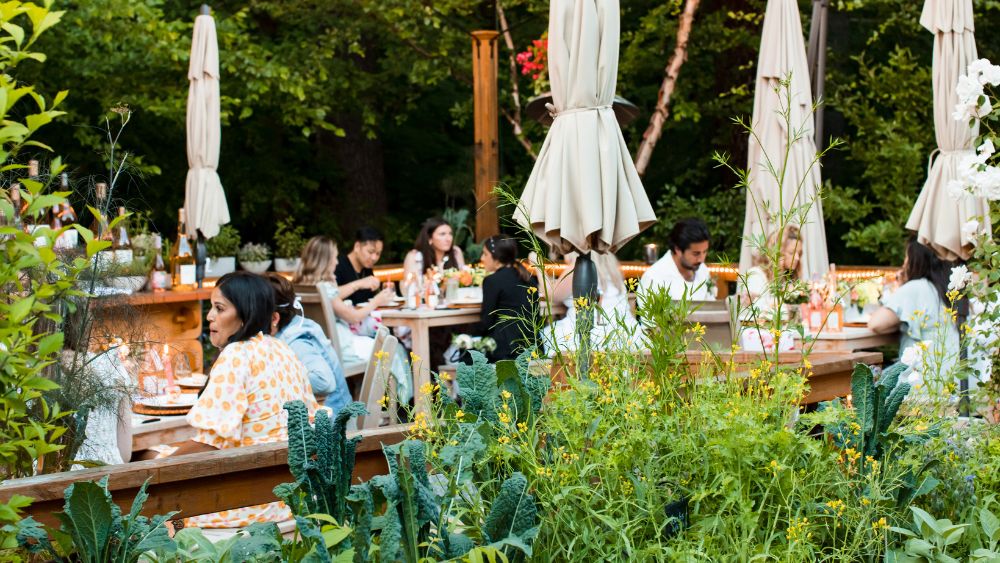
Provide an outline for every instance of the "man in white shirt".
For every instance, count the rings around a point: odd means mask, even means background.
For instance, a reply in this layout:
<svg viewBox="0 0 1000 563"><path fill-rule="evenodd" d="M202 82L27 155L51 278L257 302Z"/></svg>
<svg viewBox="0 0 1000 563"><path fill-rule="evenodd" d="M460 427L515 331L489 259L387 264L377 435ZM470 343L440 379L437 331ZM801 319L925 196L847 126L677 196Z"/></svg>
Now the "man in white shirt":
<svg viewBox="0 0 1000 563"><path fill-rule="evenodd" d="M710 244L709 232L706 224L700 219L691 218L678 221L669 235L670 251L647 269L640 279L640 288L645 291L665 287L672 299L680 299L686 294L689 301L715 300L709 272L705 262Z"/></svg>

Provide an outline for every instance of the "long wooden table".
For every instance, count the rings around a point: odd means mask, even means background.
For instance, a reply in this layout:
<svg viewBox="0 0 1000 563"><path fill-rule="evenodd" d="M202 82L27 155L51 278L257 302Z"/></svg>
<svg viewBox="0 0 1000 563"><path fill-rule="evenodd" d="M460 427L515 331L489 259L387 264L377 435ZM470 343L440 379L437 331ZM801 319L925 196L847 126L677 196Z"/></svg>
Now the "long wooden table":
<svg viewBox="0 0 1000 563"><path fill-rule="evenodd" d="M872 349L888 345L898 344L900 336L898 332L879 334L866 327L844 327L840 332L834 332L826 330L817 333L806 333L815 338L811 349L813 353L832 352L849 352Z"/></svg>
<svg viewBox="0 0 1000 563"><path fill-rule="evenodd" d="M424 406L419 392L423 385L430 382L430 371L437 368L431 357L429 332L431 327L451 326L479 322L481 307L445 309L386 309L381 311L382 321L388 327L408 327L412 334L412 350L421 360L413 364L413 382L414 404L418 410L423 410Z"/></svg>

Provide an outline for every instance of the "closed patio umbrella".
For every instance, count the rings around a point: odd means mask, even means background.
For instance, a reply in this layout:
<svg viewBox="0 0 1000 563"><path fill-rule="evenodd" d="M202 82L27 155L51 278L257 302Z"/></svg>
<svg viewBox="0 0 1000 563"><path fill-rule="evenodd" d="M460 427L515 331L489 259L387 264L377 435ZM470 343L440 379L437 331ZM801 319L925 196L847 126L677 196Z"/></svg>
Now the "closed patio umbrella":
<svg viewBox="0 0 1000 563"><path fill-rule="evenodd" d="M620 28L618 0L551 0L550 5L548 43L549 76L553 99L551 110L554 118L513 217L523 226L530 226L538 236L562 251L615 251L655 221L655 216L636 170L612 107L616 89Z"/></svg>
<svg viewBox="0 0 1000 563"><path fill-rule="evenodd" d="M948 181L960 179L959 164L964 157L974 153L973 142L978 133L978 123L975 128L954 120L952 113L958 101L956 88L959 77L965 73L969 64L978 58L975 44L972 0L926 0L919 23L934 34L932 81L934 120L937 149L933 151L926 181L905 227L916 232L918 241L932 248L940 257L949 260L970 258L972 248L970 235L962 233L962 225L973 218L980 217L989 222L988 203L982 198L968 196L956 202L947 192Z"/></svg>
<svg viewBox="0 0 1000 563"><path fill-rule="evenodd" d="M824 275L828 267L828 257L821 201L817 196L821 183L819 164L815 159L813 102L804 41L798 7L795 0L769 0L765 11L758 63L752 125L756 136L750 135L748 147L748 164L750 183L748 189L740 270L744 272L751 267L754 253L759 251L750 241L769 237L777 227L777 215L782 208L785 212L808 205L808 210L802 218L795 214L788 223L799 227L803 239L802 266L803 275L808 279L815 274ZM790 100L786 89L779 83L791 74ZM782 179L781 184L767 167L768 160ZM787 124L781 113L786 106L790 117ZM783 163L787 149L788 153L787 163Z"/></svg>
<svg viewBox="0 0 1000 563"><path fill-rule="evenodd" d="M202 7L202 13L195 21L188 77L190 82L187 109L187 154L189 166L185 189L185 205L188 235L195 236L199 229L206 239L215 236L222 225L228 223L230 219L225 193L217 172L221 138L219 74L219 56L214 19L208 13L207 7Z"/></svg>

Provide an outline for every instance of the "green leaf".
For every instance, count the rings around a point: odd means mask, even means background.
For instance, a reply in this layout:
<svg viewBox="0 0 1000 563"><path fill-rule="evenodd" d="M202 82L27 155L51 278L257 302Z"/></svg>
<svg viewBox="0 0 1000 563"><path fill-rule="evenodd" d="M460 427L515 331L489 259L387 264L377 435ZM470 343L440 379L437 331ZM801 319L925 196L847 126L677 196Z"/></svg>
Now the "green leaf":
<svg viewBox="0 0 1000 563"><path fill-rule="evenodd" d="M100 562L104 560L109 547L109 543L113 522L110 496L104 488L96 483L84 481L72 484L67 490L64 513L66 518L64 522L69 524L69 532L81 554L89 561Z"/></svg>
<svg viewBox="0 0 1000 563"><path fill-rule="evenodd" d="M5 31L12 37L19 48L22 46L25 34L24 30L21 26L5 21L0 26Z"/></svg>

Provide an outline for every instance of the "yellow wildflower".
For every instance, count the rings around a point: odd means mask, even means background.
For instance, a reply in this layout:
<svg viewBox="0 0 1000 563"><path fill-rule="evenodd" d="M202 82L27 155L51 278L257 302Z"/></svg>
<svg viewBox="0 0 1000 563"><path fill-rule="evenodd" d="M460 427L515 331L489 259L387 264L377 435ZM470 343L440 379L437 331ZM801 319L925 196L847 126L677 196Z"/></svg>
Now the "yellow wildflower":
<svg viewBox="0 0 1000 563"><path fill-rule="evenodd" d="M505 424L509 424L511 421L510 415L506 412L501 411L498 415L500 422Z"/></svg>
<svg viewBox="0 0 1000 563"><path fill-rule="evenodd" d="M501 436L497 438L497 442L500 444L507 444L510 442L510 438L507 436Z"/></svg>
<svg viewBox="0 0 1000 563"><path fill-rule="evenodd" d="M412 351L410 354L411 362L415 364L419 363L421 361L421 357Z"/></svg>
<svg viewBox="0 0 1000 563"><path fill-rule="evenodd" d="M538 292L537 288L533 286L529 286L526 291L530 294L528 295L533 294Z"/></svg>
<svg viewBox="0 0 1000 563"><path fill-rule="evenodd" d="M502 391L501 392L501 397L505 400L509 400L512 396L512 395L509 391L505 390L504 390Z"/></svg>

